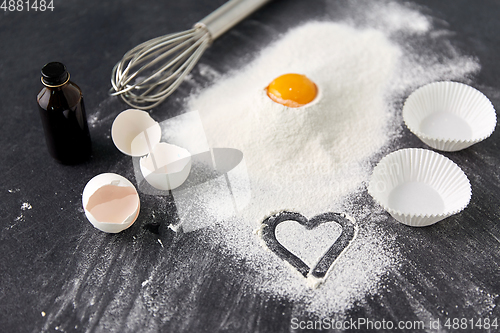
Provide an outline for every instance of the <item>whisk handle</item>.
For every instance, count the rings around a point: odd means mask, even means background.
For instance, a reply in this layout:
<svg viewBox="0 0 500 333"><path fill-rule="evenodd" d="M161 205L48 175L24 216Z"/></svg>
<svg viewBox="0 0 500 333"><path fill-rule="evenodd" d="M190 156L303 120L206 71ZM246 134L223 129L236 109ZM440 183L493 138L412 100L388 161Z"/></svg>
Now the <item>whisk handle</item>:
<svg viewBox="0 0 500 333"><path fill-rule="evenodd" d="M232 27L266 3L271 0L231 0L226 3L210 14L197 23L197 25L205 25L210 33L212 40L217 38Z"/></svg>

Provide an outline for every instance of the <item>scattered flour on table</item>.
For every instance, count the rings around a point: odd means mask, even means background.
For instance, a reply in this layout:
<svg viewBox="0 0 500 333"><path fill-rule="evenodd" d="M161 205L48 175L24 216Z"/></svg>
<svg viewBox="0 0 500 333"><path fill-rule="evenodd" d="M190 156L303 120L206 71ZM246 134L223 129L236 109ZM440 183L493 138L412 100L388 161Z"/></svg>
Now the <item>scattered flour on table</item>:
<svg viewBox="0 0 500 333"><path fill-rule="evenodd" d="M21 210L21 212L14 220L15 223L11 225L7 228L7 230L11 229L16 226L18 222L24 221L24 219L25 217L23 212L27 210L31 210L32 209L32 205L30 203L26 202L22 203L22 204L20 208Z"/></svg>
<svg viewBox="0 0 500 333"><path fill-rule="evenodd" d="M376 293L381 276L398 265L397 244L380 226L387 218L380 208L362 205L348 200L364 190L374 161L399 134L401 129L400 104L404 95L423 84L437 80L466 80L467 76L478 71L480 67L474 59L462 55L445 39L433 34L431 21L417 11L392 2L340 22L311 22L293 29L262 51L256 59L239 70L218 79L215 84L189 99L186 109L199 111L209 146L235 148L243 152L251 187L251 202L235 218L217 217L217 206L207 205L206 216L215 216L212 227L204 229L214 242L220 242L230 254L244 259L256 272L248 281L260 292L287 297L306 305L302 310L320 315L343 312L366 295ZM267 249L253 232L268 214L290 209L309 217L326 212L346 212L357 220L360 233L349 248L337 261L328 278L320 288L313 290L307 287L305 279ZM264 89L273 79L285 73L301 73L313 80L320 89L320 98L309 106L293 109L275 103L266 96ZM311 263L320 251L306 246L299 250ZM289 244L301 244L301 233L283 233L278 237L289 237ZM318 244L331 244L331 233L315 235ZM434 46L443 44L443 54L436 54L423 48L426 43ZM189 131L190 122L185 122L164 130ZM410 38L416 40L414 48Z"/></svg>
<svg viewBox="0 0 500 333"><path fill-rule="evenodd" d="M32 209L32 205L30 203L26 202L24 202L21 206L21 210L28 210Z"/></svg>

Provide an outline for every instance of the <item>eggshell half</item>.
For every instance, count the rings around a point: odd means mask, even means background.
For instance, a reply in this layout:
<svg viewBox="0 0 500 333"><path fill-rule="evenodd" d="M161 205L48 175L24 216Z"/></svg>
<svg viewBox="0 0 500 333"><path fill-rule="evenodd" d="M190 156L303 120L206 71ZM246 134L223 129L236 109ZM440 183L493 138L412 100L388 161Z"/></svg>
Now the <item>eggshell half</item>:
<svg viewBox="0 0 500 333"><path fill-rule="evenodd" d="M147 112L133 109L129 109L120 113L115 119L112 125L111 134L112 139L115 145L121 152L130 156L143 156L149 153L152 147L160 141L161 137L161 130L160 126Z"/></svg>
<svg viewBox="0 0 500 333"><path fill-rule="evenodd" d="M140 203L137 191L132 183L124 177L120 175L112 173L103 173L92 178L86 185L82 194L82 202L84 211L87 218L95 228L108 233L117 233L129 227L134 223L138 216L140 208ZM120 187L127 187L132 189L136 196L135 204L131 207L126 207L127 210L132 212L120 223L101 221L99 220L89 211L88 206L90 198L100 189L107 185L112 185Z"/></svg>
<svg viewBox="0 0 500 333"><path fill-rule="evenodd" d="M170 144L161 142L155 145L151 153L147 156L140 159L140 165L141 171L146 181L154 187L161 190L169 190L174 189L182 185L189 175L191 168L191 155L186 149Z"/></svg>

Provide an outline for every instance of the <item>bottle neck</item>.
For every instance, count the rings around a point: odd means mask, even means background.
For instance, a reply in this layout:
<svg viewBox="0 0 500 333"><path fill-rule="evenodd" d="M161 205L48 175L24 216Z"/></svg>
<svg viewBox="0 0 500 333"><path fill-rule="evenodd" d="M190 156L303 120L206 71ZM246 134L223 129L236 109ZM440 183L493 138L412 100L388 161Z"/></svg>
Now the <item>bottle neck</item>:
<svg viewBox="0 0 500 333"><path fill-rule="evenodd" d="M51 88L56 88L61 87L65 85L69 82L70 78L70 74L68 72L67 79L63 83L56 85L51 85L45 82L43 78L44 77L41 77L41 81L44 86Z"/></svg>

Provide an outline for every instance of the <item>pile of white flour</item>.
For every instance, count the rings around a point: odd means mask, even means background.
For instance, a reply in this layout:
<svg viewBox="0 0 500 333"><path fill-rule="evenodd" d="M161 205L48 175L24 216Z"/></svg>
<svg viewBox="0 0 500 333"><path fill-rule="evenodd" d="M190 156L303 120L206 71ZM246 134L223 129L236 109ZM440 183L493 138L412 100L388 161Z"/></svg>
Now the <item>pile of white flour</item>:
<svg viewBox="0 0 500 333"><path fill-rule="evenodd" d="M292 30L275 44L264 50L257 59L240 72L221 81L189 102L189 109L199 110L210 147L232 147L243 151L252 184L253 202L249 208L249 218L258 223L269 212L289 208L310 216L334 209L339 199L357 189L367 177L368 171L364 165L368 158L385 144L391 131L391 114L387 107L386 96L398 66L401 51L378 30L358 30L345 25L321 22L313 22ZM289 108L274 102L266 95L265 88L273 79L285 73L303 73L317 84L320 94L317 102L301 108Z"/></svg>
<svg viewBox="0 0 500 333"><path fill-rule="evenodd" d="M202 229L212 241L221 244L230 255L241 258L256 271L247 281L256 291L290 298L305 306L302 310L324 315L344 311L368 294L376 293L381 276L398 265L397 248L392 239L378 225L388 219L378 207L363 207L350 200L365 189L375 155L385 150L401 129L400 110L395 108L405 94L423 84L437 80L465 80L466 76L479 70L479 66L474 59L462 55L456 50L440 57L398 41L413 38L439 43L441 34L434 34L430 20L415 10L391 2L342 22L311 22L292 29L271 45L262 50L258 57L243 68L216 80L214 84L189 99L186 110L199 110L209 146L235 148L243 151L251 186L251 201L238 217L217 219L212 226ZM326 212L345 212L357 220L359 232L351 247L339 258L325 283L316 291L308 288L304 278L266 249L253 231L270 212L292 210L309 217ZM287 108L270 100L265 93L266 86L275 78L286 73L303 73L317 84L320 94L316 102L301 108ZM293 237L287 244L300 244L302 232L299 228L276 235L280 239ZM317 243L328 246L333 241L329 233L316 235ZM207 207L207 216L217 216L217 207ZM190 123L177 124L179 132L189 130ZM308 248L299 248L295 253L307 253ZM451 50L452 46L443 39L446 49Z"/></svg>

